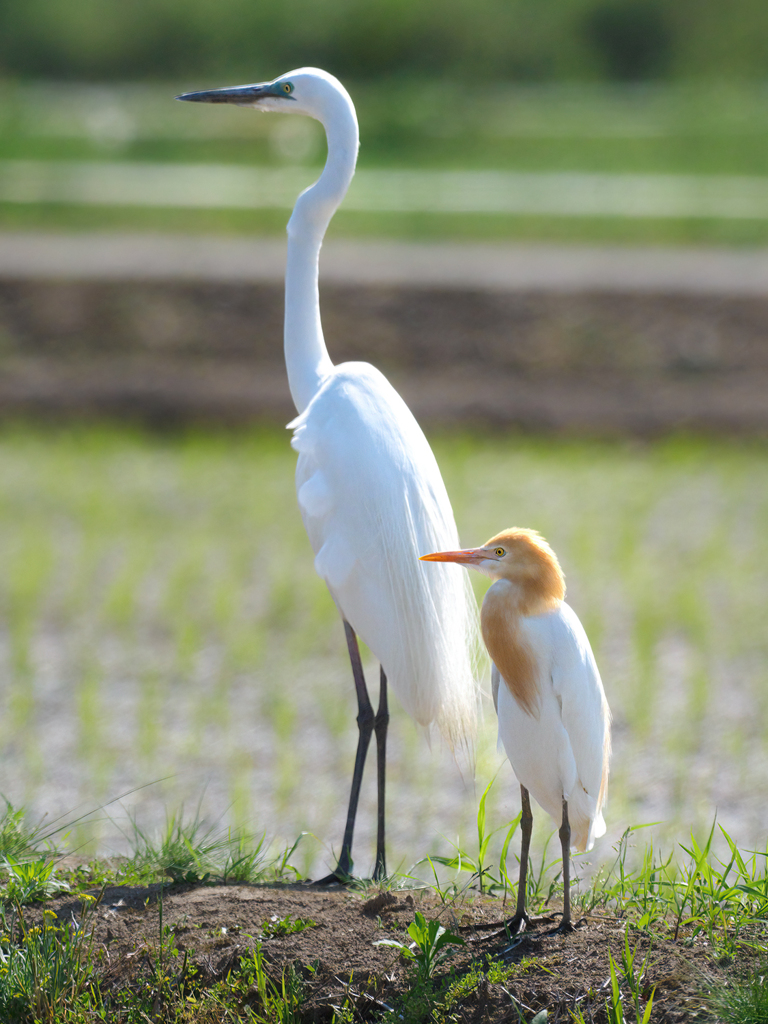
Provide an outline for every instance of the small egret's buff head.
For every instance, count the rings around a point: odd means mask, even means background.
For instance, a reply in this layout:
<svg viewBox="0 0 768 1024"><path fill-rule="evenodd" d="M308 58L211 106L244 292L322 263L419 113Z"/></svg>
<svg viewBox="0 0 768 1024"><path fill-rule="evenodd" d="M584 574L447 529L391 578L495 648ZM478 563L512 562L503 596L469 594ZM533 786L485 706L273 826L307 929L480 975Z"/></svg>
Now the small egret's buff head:
<svg viewBox="0 0 768 1024"><path fill-rule="evenodd" d="M345 89L335 77L318 68L302 68L282 75L270 82L181 94L177 99L194 102L225 103L251 107L264 111L304 114L323 121L325 112L340 98L351 102Z"/></svg>
<svg viewBox="0 0 768 1024"><path fill-rule="evenodd" d="M564 576L555 553L544 538L534 530L522 528L509 528L491 538L479 548L440 552L420 556L427 561L451 561L474 568L494 580L505 580L512 584L515 592L519 597L518 603L523 614L540 614L554 609L565 596Z"/></svg>

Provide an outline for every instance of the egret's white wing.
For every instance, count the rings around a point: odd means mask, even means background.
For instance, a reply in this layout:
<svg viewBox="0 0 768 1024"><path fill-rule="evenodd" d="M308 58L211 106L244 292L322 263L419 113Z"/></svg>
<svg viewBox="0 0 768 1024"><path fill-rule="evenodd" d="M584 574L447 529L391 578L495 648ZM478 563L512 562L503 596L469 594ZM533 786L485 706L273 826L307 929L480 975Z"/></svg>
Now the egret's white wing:
<svg viewBox="0 0 768 1024"><path fill-rule="evenodd" d="M420 563L418 555L459 545L450 503L433 453L410 410L381 373L366 363L346 363L334 368L303 413L289 425L294 428L293 446L298 450L297 487L302 515L316 558L316 567L346 619L379 659L394 689L407 711L424 726L436 721L451 743L474 731L476 697L470 639L474 636L476 609L467 578L450 566Z"/></svg>
<svg viewBox="0 0 768 1024"><path fill-rule="evenodd" d="M575 792L569 795L569 805L580 806L582 817L591 819L588 834L579 845L590 847L593 838L605 832L602 810L607 788L608 764L610 753L610 715L600 676L587 636L577 614L564 602L558 612L556 626L553 632L552 684L561 707L562 721L568 735L576 766L578 783Z"/></svg>
<svg viewBox="0 0 768 1024"><path fill-rule="evenodd" d="M497 696L499 734L517 777L559 826L564 798L568 801L573 845L580 849L590 848L593 839L606 831L601 811L605 796L609 750L609 713L600 678L586 634L573 610L563 602L556 610L545 615L523 618L520 623L521 631L537 662L540 697L538 714L534 717L522 709L502 680Z"/></svg>
<svg viewBox="0 0 768 1024"><path fill-rule="evenodd" d="M580 781L587 792L597 800L603 787L608 753L610 716L600 676L588 639L581 623L574 611L564 601L559 610L557 629L553 631L552 684L561 705L563 722L571 743Z"/></svg>

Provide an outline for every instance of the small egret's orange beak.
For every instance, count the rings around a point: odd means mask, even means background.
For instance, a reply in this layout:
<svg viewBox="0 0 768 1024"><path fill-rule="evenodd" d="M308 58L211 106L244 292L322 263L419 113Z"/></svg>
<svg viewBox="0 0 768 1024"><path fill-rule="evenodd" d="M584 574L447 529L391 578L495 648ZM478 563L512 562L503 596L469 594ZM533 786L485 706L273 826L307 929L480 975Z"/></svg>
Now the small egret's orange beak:
<svg viewBox="0 0 768 1024"><path fill-rule="evenodd" d="M477 564L488 558L488 553L483 549L464 549L455 551L444 551L427 554L420 556L420 560L430 561L453 562L470 565Z"/></svg>

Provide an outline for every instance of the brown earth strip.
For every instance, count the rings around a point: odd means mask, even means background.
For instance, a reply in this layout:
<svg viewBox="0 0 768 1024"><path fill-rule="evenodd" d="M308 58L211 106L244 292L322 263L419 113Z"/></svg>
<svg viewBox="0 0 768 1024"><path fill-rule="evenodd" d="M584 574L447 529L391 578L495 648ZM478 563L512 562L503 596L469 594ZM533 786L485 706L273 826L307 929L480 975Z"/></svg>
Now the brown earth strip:
<svg viewBox="0 0 768 1024"><path fill-rule="evenodd" d="M486 954L519 967L505 984L484 983L461 1003L461 1019L472 1024L520 1021L515 1002L532 1013L547 1008L552 1022L571 1020L568 1010L580 1005L597 1024L607 1020L603 1007L608 994L609 952L620 963L626 923L608 915L589 916L570 935L550 934L556 917L538 922L531 931L511 942L504 934L474 931L472 925L502 920L508 911L500 900L469 894L447 904L427 891L397 892L380 899L373 890L363 894L338 890L318 890L307 885L264 887L237 886L172 887L163 894L162 926L169 926L178 955L186 954L208 984L226 977L227 972L257 941L264 925L274 918L310 918L316 925L295 934L265 938L263 949L270 973L278 979L283 968L292 963L301 970L307 997L301 1019L307 1022L329 1021L347 993L353 993L361 1020L374 1019L383 1005L396 1005L407 984L408 968L395 948L375 945L381 939L409 940L405 931L419 909L427 919L435 918L470 941L458 948L447 969L460 973L484 964ZM146 968L147 954L159 944L159 885L145 889L115 886L106 889L91 918L97 950L102 950L99 972L103 993L131 985ZM632 931L631 946L638 949L638 963L649 957L644 987L647 996L655 988L653 1021L666 1024L703 1019L703 993L708 981L724 976L722 967L708 953L706 939L681 933L677 943ZM81 901L64 894L48 904L63 924L81 919ZM42 908L26 912L28 922L42 918Z"/></svg>
<svg viewBox="0 0 768 1024"><path fill-rule="evenodd" d="M321 298L326 336L334 360L367 359L386 372L424 423L604 433L650 434L676 429L764 433L768 428L768 297L579 292L512 292L453 289L325 285ZM157 423L287 421L293 414L282 361L282 287L278 284L161 281L0 280L0 416L109 416Z"/></svg>

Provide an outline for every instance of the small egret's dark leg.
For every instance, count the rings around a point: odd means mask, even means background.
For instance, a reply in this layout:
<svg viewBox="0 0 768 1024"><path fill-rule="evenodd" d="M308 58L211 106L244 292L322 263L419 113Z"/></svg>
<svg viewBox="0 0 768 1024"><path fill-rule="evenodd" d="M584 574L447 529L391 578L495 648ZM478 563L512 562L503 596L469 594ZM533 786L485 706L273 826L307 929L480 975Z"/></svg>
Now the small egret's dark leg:
<svg viewBox="0 0 768 1024"><path fill-rule="evenodd" d="M382 666L380 673L380 689L379 704L375 720L375 729L377 752L378 809L376 861L373 878L378 881L386 876L385 849L385 793L386 771L386 742L389 719L387 687L387 678Z"/></svg>
<svg viewBox="0 0 768 1024"><path fill-rule="evenodd" d="M525 925L529 923L529 918L525 910L529 853L533 822L529 793L527 789L521 785L521 846L516 911L514 917L506 923L513 934L523 930Z"/></svg>
<svg viewBox="0 0 768 1024"><path fill-rule="evenodd" d="M357 720L359 735L348 808L348 812L341 852L335 871L329 875L319 880L315 884L324 885L336 882L345 882L351 874L353 861L351 854L356 816L365 761L374 727L375 718L364 677L358 643L355 632L347 621L343 620L353 674L358 706Z"/></svg>
<svg viewBox="0 0 768 1024"><path fill-rule="evenodd" d="M558 833L561 844L563 871L562 875L564 890L564 908L561 923L554 931L555 933L570 932L574 930L571 921L570 888L570 846L571 832L569 820L567 800L562 801L562 822Z"/></svg>

